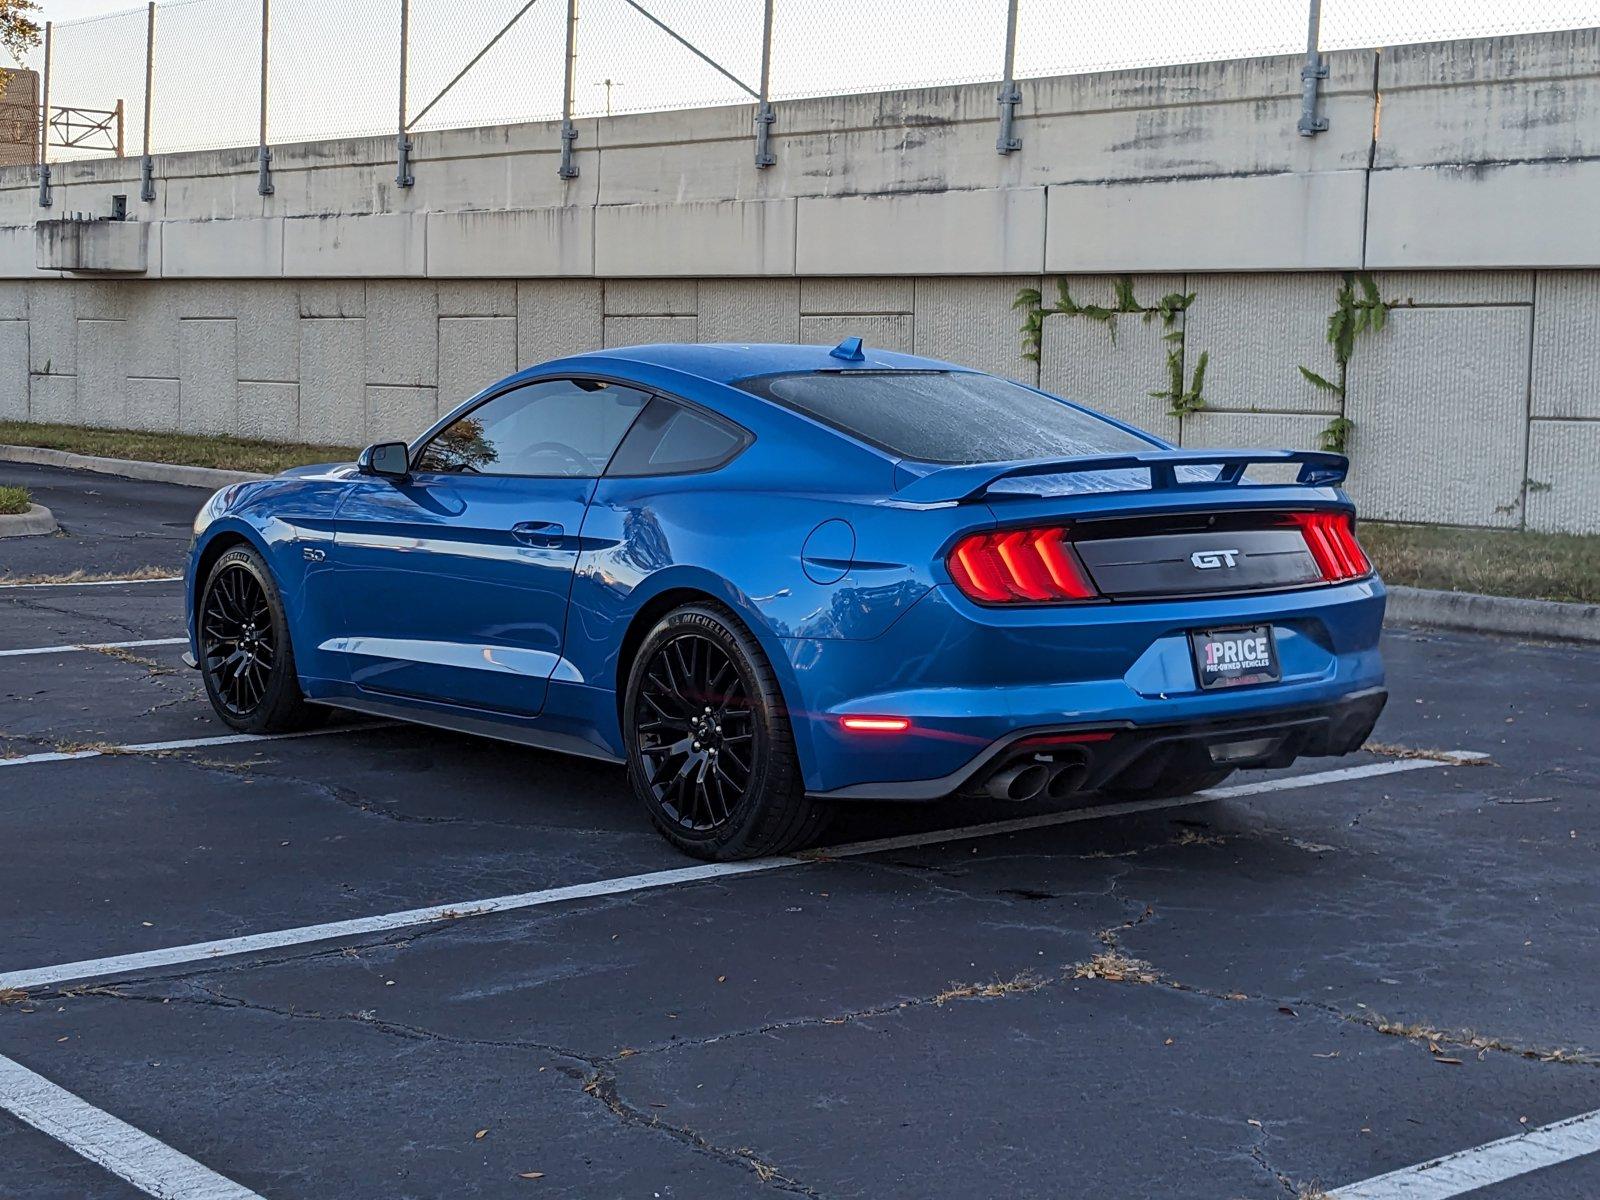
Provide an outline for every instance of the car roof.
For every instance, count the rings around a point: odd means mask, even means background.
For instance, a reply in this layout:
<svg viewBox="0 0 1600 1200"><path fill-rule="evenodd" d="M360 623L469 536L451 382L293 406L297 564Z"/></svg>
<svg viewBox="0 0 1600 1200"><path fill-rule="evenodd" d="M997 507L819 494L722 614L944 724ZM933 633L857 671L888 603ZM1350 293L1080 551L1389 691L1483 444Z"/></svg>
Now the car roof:
<svg viewBox="0 0 1600 1200"><path fill-rule="evenodd" d="M972 370L927 357L861 346L861 360L847 360L833 355L834 346L773 343L706 343L702 344L650 344L599 350L550 361L528 370L525 374L545 374L553 370L605 370L607 364L636 364L676 371L724 384L749 377L790 372L869 370Z"/></svg>

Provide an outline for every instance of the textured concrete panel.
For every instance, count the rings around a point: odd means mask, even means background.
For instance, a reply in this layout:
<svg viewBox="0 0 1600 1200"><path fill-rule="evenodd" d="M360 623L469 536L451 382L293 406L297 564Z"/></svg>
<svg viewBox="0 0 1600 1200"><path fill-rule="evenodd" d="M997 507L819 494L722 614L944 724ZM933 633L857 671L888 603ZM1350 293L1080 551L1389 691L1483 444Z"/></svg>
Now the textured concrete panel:
<svg viewBox="0 0 1600 1200"><path fill-rule="evenodd" d="M300 436L305 441L323 444L357 446L365 444L364 320L316 319L300 321Z"/></svg>
<svg viewBox="0 0 1600 1200"><path fill-rule="evenodd" d="M1040 386L1045 390L1110 415L1175 443L1179 437L1179 421L1168 415L1170 402L1149 395L1168 386L1167 356L1170 345L1159 322L1119 321L1115 343L1105 323L1056 313L1045 318L1040 367Z"/></svg>
<svg viewBox="0 0 1600 1200"><path fill-rule="evenodd" d="M1600 422L1536 420L1531 424L1528 471L1527 527L1543 531L1591 534L1600 534L1600 426Z"/></svg>
<svg viewBox="0 0 1600 1200"><path fill-rule="evenodd" d="M319 215L284 221L283 275L289 277L359 278L364 277L423 277L426 263L425 215L404 213L373 215Z"/></svg>
<svg viewBox="0 0 1600 1200"><path fill-rule="evenodd" d="M1328 422L1328 417L1320 415L1277 413L1231 413L1202 410L1182 418L1181 444L1186 448L1299 449L1319 449L1321 434Z"/></svg>
<svg viewBox="0 0 1600 1200"><path fill-rule="evenodd" d="M1600 311L1600 271L1550 272L1539 274L1535 309L1532 373L1532 409L1534 416L1600 418ZM1591 502L1600 510L1600 493Z"/></svg>
<svg viewBox="0 0 1600 1200"><path fill-rule="evenodd" d="M178 374L178 351L179 323L189 289L188 285L152 282L141 285L134 290L128 309L128 375L142 377L176 379Z"/></svg>
<svg viewBox="0 0 1600 1200"><path fill-rule="evenodd" d="M448 212L430 212L426 216L428 274L433 277L503 277L580 276L594 275L595 210L577 205L523 210Z"/></svg>
<svg viewBox="0 0 1600 1200"><path fill-rule="evenodd" d="M604 284L605 316L657 315L694 315L698 312L697 285L694 280L609 279Z"/></svg>
<svg viewBox="0 0 1600 1200"><path fill-rule="evenodd" d="M238 432L241 437L280 441L296 441L299 437L299 387L296 383L241 381L238 387Z"/></svg>
<svg viewBox="0 0 1600 1200"><path fill-rule="evenodd" d="M1043 267L1045 236L1045 188L993 188L983 190L840 197L801 197L798 201L793 270L802 275L900 275L912 268L932 274L1038 273Z"/></svg>
<svg viewBox="0 0 1600 1200"><path fill-rule="evenodd" d="M447 281L437 284L438 312L439 316L516 316L516 283L510 280L462 282Z"/></svg>
<svg viewBox="0 0 1600 1200"><path fill-rule="evenodd" d="M0 320L0 420L26 420L29 414L28 323L24 320Z"/></svg>
<svg viewBox="0 0 1600 1200"><path fill-rule="evenodd" d="M69 424L78 424L77 385L78 381L75 375L35 375L30 376L30 392L29 419L35 422Z"/></svg>
<svg viewBox="0 0 1600 1200"><path fill-rule="evenodd" d="M0 320L26 319L28 315L28 285L19 281L0 282Z"/></svg>
<svg viewBox="0 0 1600 1200"><path fill-rule="evenodd" d="M603 341L603 285L597 281L534 281L518 283L517 293L518 347L517 357L519 366L530 366L546 360L600 348Z"/></svg>
<svg viewBox="0 0 1600 1200"><path fill-rule="evenodd" d="M298 350L299 299L297 285L293 283L260 281L250 286L248 303L240 306L238 313L238 375L241 380L292 383L297 380L299 371Z"/></svg>
<svg viewBox="0 0 1600 1200"><path fill-rule="evenodd" d="M762 276L794 274L796 261L795 200L772 200L602 206L594 211L594 271L601 277L640 276Z"/></svg>
<svg viewBox="0 0 1600 1200"><path fill-rule="evenodd" d="M79 319L124 320L127 316L135 290L147 284L112 280L97 280L71 284L76 290L76 314Z"/></svg>
<svg viewBox="0 0 1600 1200"><path fill-rule="evenodd" d="M73 375L77 369L76 346L76 287L69 282L36 282L30 296L29 312L30 328L30 370L35 374Z"/></svg>
<svg viewBox="0 0 1600 1200"><path fill-rule="evenodd" d="M78 399L80 423L94 427L115 428L125 425L127 367L125 322L118 320L80 320L78 336L79 363L78 378Z"/></svg>
<svg viewBox="0 0 1600 1200"><path fill-rule="evenodd" d="M699 320L699 339L707 342L796 342L799 336L799 282L794 280L704 280L698 286Z"/></svg>
<svg viewBox="0 0 1600 1200"><path fill-rule="evenodd" d="M480 390L517 370L517 328L515 319L504 317L475 317L471 318L442 318L439 322L439 411L448 411Z"/></svg>
<svg viewBox="0 0 1600 1200"><path fill-rule="evenodd" d="M180 414L184 431L212 434L233 434L237 431L238 413L236 321L231 318L215 319L187 319L180 323L179 348Z"/></svg>
<svg viewBox="0 0 1600 1200"><path fill-rule="evenodd" d="M1307 382L1297 368L1300 364L1336 383L1337 367L1326 337L1328 320L1335 308L1340 279L1336 273L1303 274L1197 275L1189 277L1187 288L1197 297L1185 315L1187 349L1191 357L1208 350L1210 356L1203 394L1209 407L1221 409L1337 413L1338 397ZM1383 332L1367 338L1383 338Z"/></svg>
<svg viewBox="0 0 1600 1200"><path fill-rule="evenodd" d="M805 315L800 318L799 339L801 343L833 346L849 337L860 337L868 347L906 352L911 352L914 344L914 318L909 314L888 314L884 315Z"/></svg>
<svg viewBox="0 0 1600 1200"><path fill-rule="evenodd" d="M1048 225L1044 270L1066 272L1139 271L1356 269L1362 263L1362 223L1365 171L1349 170L1310 174L1055 185L1048 188Z"/></svg>
<svg viewBox="0 0 1600 1200"><path fill-rule="evenodd" d="M359 280L328 282L303 282L297 285L300 302L300 316L310 318L340 318L361 317L365 315L365 284Z"/></svg>
<svg viewBox="0 0 1600 1200"><path fill-rule="evenodd" d="M273 278L283 275L284 245L284 220L276 218L246 218L194 221L179 220L163 222L161 226L161 275L166 278Z"/></svg>
<svg viewBox="0 0 1600 1200"><path fill-rule="evenodd" d="M691 316L645 316L615 317L609 316L605 318L604 331L605 347L614 347L669 342L698 342L698 318Z"/></svg>
<svg viewBox="0 0 1600 1200"><path fill-rule="evenodd" d="M1369 518L1491 526L1513 526L1519 524L1526 439L1527 373L1531 319L1527 307L1394 310L1384 333L1360 344L1349 368L1347 414L1353 422L1350 490Z"/></svg>
<svg viewBox="0 0 1600 1200"><path fill-rule="evenodd" d="M1020 287L1038 287L1037 277L945 278L918 279L915 285L914 352L988 371L1032 384L1037 380L1037 365L1023 357L1022 314L1011 306Z"/></svg>
<svg viewBox="0 0 1600 1200"><path fill-rule="evenodd" d="M1533 300L1533 272L1525 271L1379 271L1371 274L1385 301L1408 305L1530 304Z"/></svg>
<svg viewBox="0 0 1600 1200"><path fill-rule="evenodd" d="M911 313L914 307L914 281L909 278L890 279L808 278L801 281L800 310L802 314L891 313Z"/></svg>
<svg viewBox="0 0 1600 1200"><path fill-rule="evenodd" d="M367 389L368 421L367 441L372 442L391 440L410 441L429 427L437 417L437 389L430 387L405 387L369 385Z"/></svg>
<svg viewBox="0 0 1600 1200"><path fill-rule="evenodd" d="M438 381L437 291L432 281L374 280L367 284L366 312L367 358L367 379L368 383L410 386L433 386Z"/></svg>
<svg viewBox="0 0 1600 1200"><path fill-rule="evenodd" d="M127 381L126 423L129 428L165 432L180 432L180 381L175 378L154 378L130 377Z"/></svg>
<svg viewBox="0 0 1600 1200"><path fill-rule="evenodd" d="M1372 172L1369 192L1367 258L1369 267L1385 269L1495 267L1600 267L1600 223L1593 219L1596 195L1600 195L1600 161L1431 167Z"/></svg>

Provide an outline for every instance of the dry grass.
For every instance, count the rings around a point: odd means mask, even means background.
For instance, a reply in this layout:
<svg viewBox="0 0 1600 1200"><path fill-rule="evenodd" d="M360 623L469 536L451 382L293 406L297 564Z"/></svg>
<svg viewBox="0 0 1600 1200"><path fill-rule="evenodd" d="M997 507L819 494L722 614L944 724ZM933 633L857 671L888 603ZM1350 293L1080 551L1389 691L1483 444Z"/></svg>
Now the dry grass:
<svg viewBox="0 0 1600 1200"><path fill-rule="evenodd" d="M1487 756L1479 757L1468 757L1456 752L1433 749L1407 747L1398 745L1369 741L1360 748L1366 752L1390 758L1430 760L1465 766L1483 766L1494 765L1492 759Z"/></svg>
<svg viewBox="0 0 1600 1200"><path fill-rule="evenodd" d="M946 990L934 996L934 1003L940 1006L952 1000L974 998L995 998L1032 991L1045 985L1046 981L1028 973L1021 973L1008 980L997 980L986 983L970 983L966 984L951 982Z"/></svg>
<svg viewBox="0 0 1600 1200"><path fill-rule="evenodd" d="M25 514L31 506L31 499L27 490L21 486L0 485L0 516Z"/></svg>
<svg viewBox="0 0 1600 1200"><path fill-rule="evenodd" d="M177 673L175 669L164 665L150 658L135 654L124 648L111 646L97 646L91 648L95 652L128 664L143 668L149 675L156 676L173 675Z"/></svg>
<svg viewBox="0 0 1600 1200"><path fill-rule="evenodd" d="M1444 1053L1446 1047L1465 1049L1476 1053L1480 1058L1489 1051L1508 1053L1537 1061L1570 1064L1594 1065L1597 1061L1594 1057L1562 1048L1546 1048L1523 1046L1497 1038L1481 1036L1470 1030L1442 1030L1423 1023L1407 1023L1391 1021L1374 1014L1362 1021L1382 1034L1404 1038L1427 1046L1430 1052L1445 1062L1460 1062Z"/></svg>
<svg viewBox="0 0 1600 1200"><path fill-rule="evenodd" d="M298 443L283 443L226 437L104 429L0 420L0 443L54 449L78 454L272 474L293 466L333 461L352 462L357 451L348 447Z"/></svg>
<svg viewBox="0 0 1600 1200"><path fill-rule="evenodd" d="M1082 979L1098 979L1114 982L1153 984L1159 981L1160 975L1151 964L1127 955L1114 947L1097 954L1087 961L1076 964L1072 969L1072 977Z"/></svg>
<svg viewBox="0 0 1600 1200"><path fill-rule="evenodd" d="M80 569L53 575L44 574L11 577L0 575L0 583L16 585L25 584L59 584L131 581L174 578L178 575L175 569L147 566L124 571L112 572L90 572Z"/></svg>
<svg viewBox="0 0 1600 1200"><path fill-rule="evenodd" d="M1335 1196L1316 1184L1306 1184L1300 1186L1297 1192L1297 1200L1335 1200Z"/></svg>
<svg viewBox="0 0 1600 1200"><path fill-rule="evenodd" d="M1600 602L1600 535L1547 534L1516 531L1415 526L1362 522L1359 539L1388 583L1433 589L1587 603Z"/></svg>
<svg viewBox="0 0 1600 1200"><path fill-rule="evenodd" d="M0 1005L22 1004L28 1000L28 993L22 989L11 987L0 987Z"/></svg>

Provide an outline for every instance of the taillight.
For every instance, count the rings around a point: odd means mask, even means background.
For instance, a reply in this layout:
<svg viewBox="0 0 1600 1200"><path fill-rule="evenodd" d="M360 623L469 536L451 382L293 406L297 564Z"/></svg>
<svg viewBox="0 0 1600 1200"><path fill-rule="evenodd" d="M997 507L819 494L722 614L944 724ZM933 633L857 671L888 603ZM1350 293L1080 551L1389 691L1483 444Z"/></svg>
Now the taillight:
<svg viewBox="0 0 1600 1200"><path fill-rule="evenodd" d="M1289 521L1300 529L1307 547L1326 582L1341 582L1363 577L1372 572L1371 564L1355 537L1352 518L1348 512L1323 510L1288 514Z"/></svg>
<svg viewBox="0 0 1600 1200"><path fill-rule="evenodd" d="M947 565L954 582L965 595L980 602L991 604L1054 603L1095 599L1098 594L1067 541L1066 529L1054 526L984 532L969 535L956 544L947 557Z"/></svg>

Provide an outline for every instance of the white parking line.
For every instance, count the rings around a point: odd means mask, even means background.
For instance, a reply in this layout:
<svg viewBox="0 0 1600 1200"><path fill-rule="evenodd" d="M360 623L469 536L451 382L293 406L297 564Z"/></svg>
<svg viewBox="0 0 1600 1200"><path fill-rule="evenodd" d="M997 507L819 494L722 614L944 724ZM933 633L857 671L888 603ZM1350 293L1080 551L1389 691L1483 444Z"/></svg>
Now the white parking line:
<svg viewBox="0 0 1600 1200"><path fill-rule="evenodd" d="M141 584L181 582L184 576L177 576L141 578L133 579L112 579L71 581L67 580L48 582L20 583L0 583L0 589L27 588L123 586Z"/></svg>
<svg viewBox="0 0 1600 1200"><path fill-rule="evenodd" d="M0 1057L0 1108L147 1193L168 1200L262 1200L258 1195L136 1128L99 1109L8 1058Z"/></svg>
<svg viewBox="0 0 1600 1200"><path fill-rule="evenodd" d="M1329 1200L1447 1200L1546 1167L1600 1152L1600 1109L1337 1189Z"/></svg>
<svg viewBox="0 0 1600 1200"><path fill-rule="evenodd" d="M10 758L0 758L0 768L79 760L111 755L145 753L200 748L222 745L301 738L388 728L390 723L357 724L315 728L296 732L276 734L258 734L238 733L186 739L106 746L81 750L44 752Z"/></svg>
<svg viewBox="0 0 1600 1200"><path fill-rule="evenodd" d="M822 861L963 840L1190 805L1194 797L1111 804L1092 808L1037 814L1006 821L930 831L836 846L797 856L772 857L737 863L708 863L538 891L454 903L18 971L0 971L0 986L27 989L317 942L361 936L432 923L721 878L763 873ZM1201 798L1239 797L1452 765L1436 759L1403 759L1201 792Z"/></svg>
<svg viewBox="0 0 1600 1200"><path fill-rule="evenodd" d="M53 654L81 651L95 651L113 649L125 649L186 644L189 639L181 637L98 643L78 643L28 648L0 650L0 657L14 657Z"/></svg>

